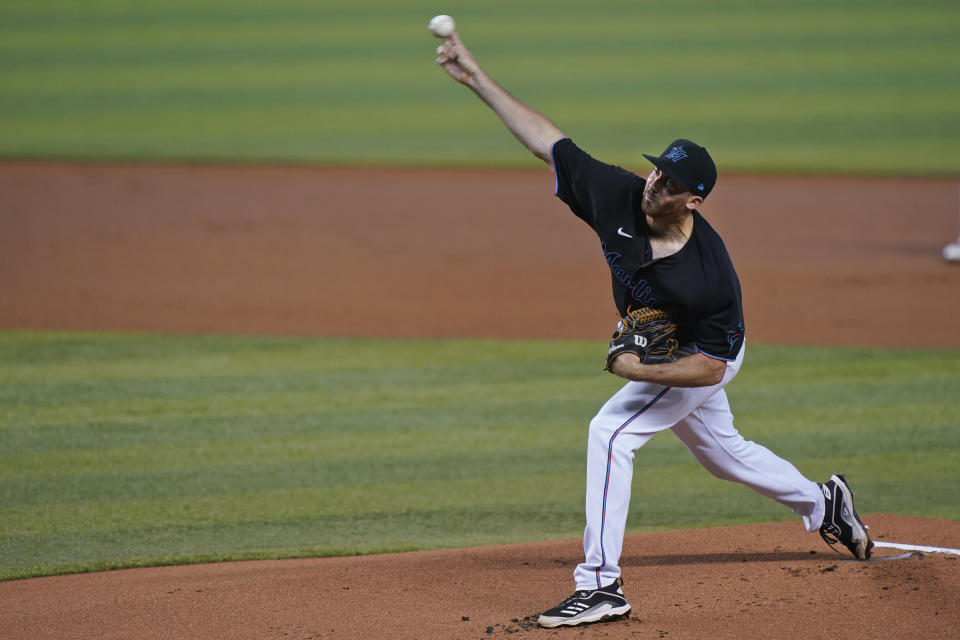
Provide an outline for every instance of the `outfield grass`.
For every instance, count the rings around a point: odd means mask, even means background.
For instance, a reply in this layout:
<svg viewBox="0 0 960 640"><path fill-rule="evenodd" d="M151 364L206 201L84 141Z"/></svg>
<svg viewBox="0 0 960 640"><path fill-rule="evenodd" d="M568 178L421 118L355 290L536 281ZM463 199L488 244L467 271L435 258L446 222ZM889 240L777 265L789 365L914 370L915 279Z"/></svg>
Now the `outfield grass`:
<svg viewBox="0 0 960 640"><path fill-rule="evenodd" d="M642 152L660 152L673 137L691 137L707 144L723 170L960 175L960 14L954 0L902 2L887 0L762 0L639 2L621 0L530 2L374 0L358 3L341 0L142 0L134 3L118 0L0 2L0 156L132 159L278 161L366 164L461 165L531 165L535 163L467 90L454 85L433 63L436 41L426 30L427 19L439 10L454 14L464 37L496 79L557 121L561 128L596 155L625 166L643 165Z"/></svg>
<svg viewBox="0 0 960 640"><path fill-rule="evenodd" d="M619 382L599 369L603 346L592 342L372 340L2 332L0 336L0 579L119 567L230 559L348 554L579 537L581 533L586 422ZM820 479L837 470L850 474L862 512L883 512L960 519L960 352L789 348L751 346L744 369L728 390L741 432L788 456L809 477ZM637 454L630 532L793 519L789 510L742 487L710 478L671 435L664 433Z"/></svg>

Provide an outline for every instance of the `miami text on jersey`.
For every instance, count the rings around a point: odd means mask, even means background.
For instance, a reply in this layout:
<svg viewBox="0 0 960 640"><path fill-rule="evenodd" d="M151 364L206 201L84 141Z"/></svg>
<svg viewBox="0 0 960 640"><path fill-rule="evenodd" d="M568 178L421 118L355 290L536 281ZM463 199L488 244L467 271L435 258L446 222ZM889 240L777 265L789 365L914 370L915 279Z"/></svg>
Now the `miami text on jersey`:
<svg viewBox="0 0 960 640"><path fill-rule="evenodd" d="M622 257L622 254L612 251L606 251L605 243L601 243L603 248L604 256L613 276L622 284L629 289L633 298L647 306L652 306L657 302L656 298L652 295L652 290L645 279L636 281L632 275L616 262Z"/></svg>

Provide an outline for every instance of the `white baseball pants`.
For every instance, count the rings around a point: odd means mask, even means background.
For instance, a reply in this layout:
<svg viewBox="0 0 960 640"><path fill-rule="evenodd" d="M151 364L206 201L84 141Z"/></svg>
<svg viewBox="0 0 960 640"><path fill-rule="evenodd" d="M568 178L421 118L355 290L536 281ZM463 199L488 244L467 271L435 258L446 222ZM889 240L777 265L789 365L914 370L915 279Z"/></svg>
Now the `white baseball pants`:
<svg viewBox="0 0 960 640"><path fill-rule="evenodd" d="M793 465L762 446L745 439L736 431L724 387L736 376L744 356L744 346L736 361L727 363L727 370L721 382L711 387L675 388L630 381L607 401L590 423L587 457L586 498L586 525L583 542L585 559L573 572L578 590L596 589L610 584L620 576L619 562L630 500L634 453L658 432L670 429L706 469L719 478L739 482L789 507L802 518L807 531L817 531L824 517L824 498L817 484L804 477Z"/></svg>

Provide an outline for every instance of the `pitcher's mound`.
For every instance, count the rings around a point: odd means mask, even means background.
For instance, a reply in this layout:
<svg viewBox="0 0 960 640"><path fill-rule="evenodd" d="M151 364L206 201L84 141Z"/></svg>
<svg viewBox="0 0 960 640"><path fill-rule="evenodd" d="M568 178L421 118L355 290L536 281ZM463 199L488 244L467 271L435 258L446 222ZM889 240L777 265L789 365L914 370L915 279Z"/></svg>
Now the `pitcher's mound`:
<svg viewBox="0 0 960 640"><path fill-rule="evenodd" d="M0 583L0 638L86 638L135 640L153 638L307 639L311 638L444 640L455 638L660 638L717 640L757 638L848 639L952 638L960 626L960 556L877 548L870 562L860 562L832 551L814 534L806 534L797 522L630 535L625 541L623 562L624 590L634 608L629 618L579 627L547 630L536 627L536 615L572 593L571 573L582 552L579 540L359 557L246 562L120 571ZM889 515L865 516L877 541L952 548L960 547L960 523Z"/></svg>

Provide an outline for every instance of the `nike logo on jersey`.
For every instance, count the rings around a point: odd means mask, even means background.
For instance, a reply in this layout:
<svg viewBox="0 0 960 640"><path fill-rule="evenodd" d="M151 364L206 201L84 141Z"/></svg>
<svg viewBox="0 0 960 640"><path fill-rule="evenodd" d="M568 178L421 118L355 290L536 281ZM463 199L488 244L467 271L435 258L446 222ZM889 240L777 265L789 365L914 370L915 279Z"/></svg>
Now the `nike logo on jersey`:
<svg viewBox="0 0 960 640"><path fill-rule="evenodd" d="M617 231L618 235L620 235L627 238L633 238L633 236L624 232L622 227L619 227Z"/></svg>

